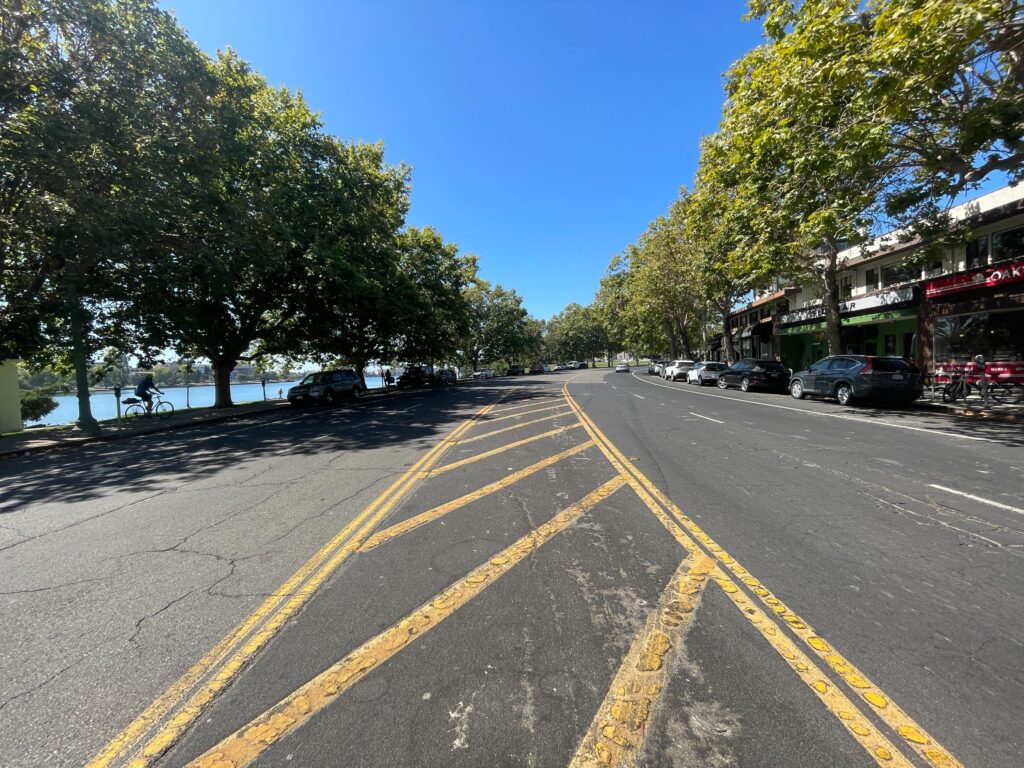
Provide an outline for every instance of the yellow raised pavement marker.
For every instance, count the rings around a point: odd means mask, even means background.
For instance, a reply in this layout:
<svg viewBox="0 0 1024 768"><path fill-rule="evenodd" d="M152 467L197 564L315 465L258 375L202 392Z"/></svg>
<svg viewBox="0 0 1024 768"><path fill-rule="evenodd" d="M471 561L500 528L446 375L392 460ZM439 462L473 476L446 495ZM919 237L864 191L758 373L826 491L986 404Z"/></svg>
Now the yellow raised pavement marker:
<svg viewBox="0 0 1024 768"><path fill-rule="evenodd" d="M362 547L363 550L368 550L464 506L487 496L519 481L566 458L581 452L594 445L593 441L589 440L549 457L451 501L407 519L380 531L368 539Z"/></svg>
<svg viewBox="0 0 1024 768"><path fill-rule="evenodd" d="M706 554L687 555L676 571L627 653L589 729L582 739L570 764L571 768L622 768L635 765L641 753L649 720L658 704L667 680L667 671L673 654L679 650L714 563Z"/></svg>
<svg viewBox="0 0 1024 768"><path fill-rule="evenodd" d="M87 768L106 768L139 744L155 727L161 726L143 749L127 763L134 768L147 766L174 743L203 710L280 628L309 598L315 590L353 550L347 546L355 535L360 545L367 534L366 521L372 526L407 493L421 473L437 462L459 437L504 398L500 397L461 423L428 451L283 583L254 611L221 640L114 738L87 764ZM183 708L177 709L189 694L193 694Z"/></svg>
<svg viewBox="0 0 1024 768"><path fill-rule="evenodd" d="M270 746L294 731L361 679L458 610L560 532L567 528L587 511L608 497L624 484L624 479L618 475L491 558L391 627L368 641L202 755L188 764L189 768L244 768Z"/></svg>
<svg viewBox="0 0 1024 768"><path fill-rule="evenodd" d="M658 519L671 531L692 552L695 547L707 552L741 581L791 631L835 671L858 700L862 700L898 736L903 744L936 768L963 768L962 764L943 746L854 665L826 641L821 638L805 620L793 612L688 517L621 453L582 410L563 384L563 395L588 432L611 463L629 477L627 481L635 491L642 486L645 492L637 492ZM682 525L690 534L684 533L674 521ZM881 759L878 753L871 752L876 761ZM835 711L845 725L847 720ZM887 760L896 760L898 752ZM897 763L885 762L889 766Z"/></svg>

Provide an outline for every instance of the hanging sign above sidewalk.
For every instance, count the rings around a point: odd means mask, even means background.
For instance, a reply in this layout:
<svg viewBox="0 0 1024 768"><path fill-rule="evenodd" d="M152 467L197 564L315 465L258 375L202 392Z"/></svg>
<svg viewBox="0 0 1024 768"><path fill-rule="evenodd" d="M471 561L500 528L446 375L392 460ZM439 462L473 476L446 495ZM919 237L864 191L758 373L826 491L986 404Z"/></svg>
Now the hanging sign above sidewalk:
<svg viewBox="0 0 1024 768"><path fill-rule="evenodd" d="M912 301L914 297L914 290L913 286L887 290L869 296L845 301L840 304L840 313L843 315L875 308L901 304ZM780 317L780 324L785 325L800 323L821 319L825 317L825 308L819 305L800 309Z"/></svg>
<svg viewBox="0 0 1024 768"><path fill-rule="evenodd" d="M1004 264L986 267L973 271L941 278L927 282L925 286L925 296L929 299L953 293L981 288L996 287L1024 280L1024 261L1017 261Z"/></svg>

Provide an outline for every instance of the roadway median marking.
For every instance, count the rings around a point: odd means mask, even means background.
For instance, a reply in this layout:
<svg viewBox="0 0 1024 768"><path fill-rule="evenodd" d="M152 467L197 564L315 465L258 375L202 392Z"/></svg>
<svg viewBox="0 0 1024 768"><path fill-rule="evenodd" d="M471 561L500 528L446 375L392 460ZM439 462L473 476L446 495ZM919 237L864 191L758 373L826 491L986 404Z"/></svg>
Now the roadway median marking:
<svg viewBox="0 0 1024 768"><path fill-rule="evenodd" d="M650 718L658 704L666 684L671 658L680 649L714 564L707 555L700 553L686 557L672 577L652 612L630 647L589 729L582 739L569 768L619 768L635 764L640 756Z"/></svg>
<svg viewBox="0 0 1024 768"><path fill-rule="evenodd" d="M408 645L442 622L552 538L570 526L588 510L604 500L625 484L624 478L619 474L475 569L393 626L366 642L199 757L188 764L188 768L242 768L249 764L271 745L290 734L372 671L378 668Z"/></svg>
<svg viewBox="0 0 1024 768"><path fill-rule="evenodd" d="M718 424L722 424L725 422L693 412L689 412L689 414L698 418L704 419Z"/></svg>
<svg viewBox="0 0 1024 768"><path fill-rule="evenodd" d="M561 427L533 436L460 460L421 473L421 477L427 478L436 476L484 459L491 457L524 445L574 429L581 428L583 424L578 423Z"/></svg>
<svg viewBox="0 0 1024 768"><path fill-rule="evenodd" d="M410 531L513 484L568 457L579 453L595 445L592 439L549 457L451 501L400 522L373 535L360 547L364 552Z"/></svg>
<svg viewBox="0 0 1024 768"><path fill-rule="evenodd" d="M498 409L493 410L491 413L500 413L502 414L523 408L556 404L565 402L560 398L554 399L532 401L518 404L519 405L511 405Z"/></svg>
<svg viewBox="0 0 1024 768"><path fill-rule="evenodd" d="M87 764L87 768L105 768L133 748L198 686L203 685L155 734L128 764L134 768L147 766L168 749L201 714L203 710L302 605L353 549L351 543L354 536L360 545L372 528L405 494L424 471L438 461L446 450L503 398L499 399L479 410L437 443L304 564L252 613L219 642L112 740Z"/></svg>
<svg viewBox="0 0 1024 768"><path fill-rule="evenodd" d="M489 424L512 419L517 419L527 415L554 410L565 407L564 401L547 407L538 408L531 410L523 411L492 419L487 419L484 423Z"/></svg>
<svg viewBox="0 0 1024 768"><path fill-rule="evenodd" d="M707 553L732 573L792 632L832 669L865 706L901 737L902 743L937 768L964 768L958 760L852 663L818 635L806 621L787 607L689 518L625 457L582 410L568 392L568 386L563 385L563 395L599 448L618 471L627 475L627 481L656 516L691 553L697 548ZM819 698L855 737L866 747L865 736L852 729L851 723L861 724L853 711L833 707L843 702L831 695L832 686L820 679L821 685L812 685ZM888 749L888 758L883 744L883 751L868 751L880 765L902 765L897 760L904 759L900 753ZM719 582L727 592L726 581L736 587L722 571ZM771 632L761 631L767 637L778 631L773 620ZM793 661L773 645L788 662ZM669 511L674 519L670 518L658 505ZM823 695L822 685L828 689L828 696ZM750 620L751 614L744 608L744 614ZM800 661L806 665L805 656ZM797 672L802 671L790 664Z"/></svg>
<svg viewBox="0 0 1024 768"><path fill-rule="evenodd" d="M554 413L547 416L517 424L497 430L493 430L485 433L468 438L459 440L458 444L463 445L471 443L497 435L546 421L561 416L569 415L572 411L559 411L558 413Z"/></svg>

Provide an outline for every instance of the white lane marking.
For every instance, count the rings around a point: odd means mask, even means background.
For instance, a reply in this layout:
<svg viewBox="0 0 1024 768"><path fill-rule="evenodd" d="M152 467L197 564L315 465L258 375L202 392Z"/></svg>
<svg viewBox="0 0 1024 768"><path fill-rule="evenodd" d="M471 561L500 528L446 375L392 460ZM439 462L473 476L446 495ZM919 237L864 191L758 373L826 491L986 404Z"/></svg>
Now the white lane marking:
<svg viewBox="0 0 1024 768"><path fill-rule="evenodd" d="M644 397L635 393L630 393L635 397L636 397L640 399L645 399Z"/></svg>
<svg viewBox="0 0 1024 768"><path fill-rule="evenodd" d="M610 385L612 389L617 389L615 390L619 389L614 385Z"/></svg>
<svg viewBox="0 0 1024 768"><path fill-rule="evenodd" d="M1022 509L984 498L979 496L943 486L935 484L929 484L929 487L970 499L977 502L986 504L994 507L1024 515L1024 509Z"/></svg>
<svg viewBox="0 0 1024 768"><path fill-rule="evenodd" d="M828 417L874 426L881 426L950 437L967 440L995 443L1000 441L988 438L952 433L936 429L916 427L888 422L870 420L839 414L822 412L748 400L678 387L647 381L633 374L637 380L648 385L661 387L692 395L724 399L749 405L793 411L801 414Z"/></svg>
<svg viewBox="0 0 1024 768"><path fill-rule="evenodd" d="M693 412L688 412L693 416L720 424L722 424L725 422L710 417L704 416L700 414Z"/></svg>

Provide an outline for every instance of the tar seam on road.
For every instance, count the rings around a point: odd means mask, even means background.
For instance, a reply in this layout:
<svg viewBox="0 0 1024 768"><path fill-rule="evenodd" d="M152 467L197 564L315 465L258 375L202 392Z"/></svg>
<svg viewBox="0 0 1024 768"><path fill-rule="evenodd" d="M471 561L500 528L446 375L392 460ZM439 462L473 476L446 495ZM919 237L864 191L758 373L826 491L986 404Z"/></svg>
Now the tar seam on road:
<svg viewBox="0 0 1024 768"><path fill-rule="evenodd" d="M359 525L383 506L385 513L409 490L421 471L436 462L458 438L503 399L504 395L470 417L444 437L302 566L251 614L231 631L112 740L87 764L87 768L106 768L125 752L133 748L197 686L220 662L225 662L221 667L178 713L164 724L129 764L134 768L148 765L171 746L217 694L266 643L287 619L305 603L315 590L337 567L342 559L330 554L347 542ZM344 556L351 552L346 546L339 553ZM264 628L249 636L262 623ZM278 608L290 594L292 598ZM304 586L291 595L304 582Z"/></svg>
<svg viewBox="0 0 1024 768"><path fill-rule="evenodd" d="M641 484L650 494L640 493L642 499L663 524L669 519L648 500L652 494L700 543L692 539L672 521L669 531L691 540L683 545L691 552L698 546L735 574L769 609L783 620L783 624L824 660L855 694L870 705L869 710L902 738L904 744L937 768L964 768L947 749L929 734L854 665L814 632L812 627L777 598L689 518L611 443L570 395L567 384L563 386L563 395L597 445L617 470L633 477L626 480L634 490ZM829 705L839 701L832 696L832 686L823 692L819 686L811 685L819 697L854 737L864 744L860 730L863 720L848 720L842 713L854 714L845 710L832 709ZM884 756L885 752L868 751L880 765L894 765L899 752ZM856 722L858 731L852 727Z"/></svg>
<svg viewBox="0 0 1024 768"><path fill-rule="evenodd" d="M459 446L471 443L497 435L549 420L561 416L569 415L572 411L559 411L558 413L554 413L547 416L517 424L500 429L487 432L473 437L458 441Z"/></svg>
<svg viewBox="0 0 1024 768"><path fill-rule="evenodd" d="M376 533L363 544L361 551L370 550L388 541L513 484L557 463L563 459L581 452L594 445L594 440L588 440L559 453L553 455L460 497L395 524Z"/></svg>
<svg viewBox="0 0 1024 768"><path fill-rule="evenodd" d="M317 712L332 703L339 695L466 604L557 534L565 530L588 510L604 500L625 484L624 477L617 475L575 504L568 507L493 557L391 627L368 641L199 757L188 764L188 768L244 768L270 746L306 722Z"/></svg>
<svg viewBox="0 0 1024 768"><path fill-rule="evenodd" d="M641 754L649 722L666 684L671 657L681 646L714 564L706 554L700 553L687 555L669 581L658 602L630 647L589 729L582 739L570 764L570 768L624 768L635 765Z"/></svg>

